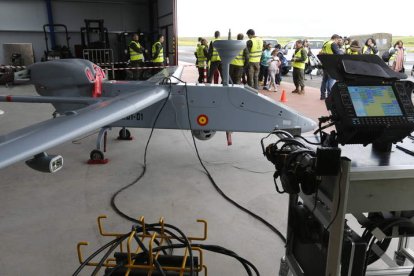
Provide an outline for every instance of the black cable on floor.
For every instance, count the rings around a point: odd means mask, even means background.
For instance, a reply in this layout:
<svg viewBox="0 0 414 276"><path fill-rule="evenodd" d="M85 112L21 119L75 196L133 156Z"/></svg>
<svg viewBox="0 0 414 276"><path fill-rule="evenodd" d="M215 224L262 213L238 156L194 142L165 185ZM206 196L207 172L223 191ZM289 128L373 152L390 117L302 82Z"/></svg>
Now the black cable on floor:
<svg viewBox="0 0 414 276"><path fill-rule="evenodd" d="M196 151L197 157L201 165L205 171L210 181L218 193L229 202L241 210L259 221L269 228L273 232L286 244L286 239L282 233L275 227L258 215L247 209L236 202L227 196L220 188L216 183L212 176L204 164L200 156L195 139L194 135L192 134L193 143ZM136 223L140 223L138 220L129 216L120 210L117 206L115 202L117 196L123 191L129 188L139 182L141 178L145 175L146 171L146 159L148 147L150 140L151 140L156 123L169 98L172 89L171 84L171 80L169 80L170 88L169 93L154 121L149 138L148 138L144 154L144 163L142 172L134 181L118 190L111 198L111 206L116 213L122 217L128 220ZM176 79L184 83L185 85L187 112L189 123L190 130L192 130L192 126L190 116L189 106L188 99L188 92L187 83L177 78Z"/></svg>
<svg viewBox="0 0 414 276"><path fill-rule="evenodd" d="M194 135L192 135L193 142L197 156L199 162L205 171L206 174L216 190L222 197L235 206L244 212L248 214L262 223L266 226L272 231L286 244L286 239L280 231L264 219L258 215L247 209L236 202L226 195L220 188L216 183L212 176L204 164L200 156ZM187 83L177 78L176 79L184 83L185 87L186 102L187 108L187 113L189 124L190 130L192 130L192 126L190 116L189 106L188 99L188 92Z"/></svg>
<svg viewBox="0 0 414 276"><path fill-rule="evenodd" d="M156 124L161 113L165 106L168 101L171 94L172 88L171 80L168 79L169 83L169 91L168 95L165 100L156 117L152 126L151 131L146 144L144 152L144 164L142 165L142 169L143 169L140 175L134 180L129 184L123 187L113 194L111 198L110 204L113 210L120 216L126 219L135 223L140 223L138 220L129 216L120 210L117 206L115 202L117 196L123 191L129 188L139 182L142 178L145 175L147 166L146 162L148 147L152 137L155 127Z"/></svg>
<svg viewBox="0 0 414 276"><path fill-rule="evenodd" d="M123 191L129 188L139 182L146 173L147 161L147 157L148 147L152 137L156 124L161 113L168 101L172 91L172 84L170 78L166 78L160 83L165 84L169 84L169 92L155 119L151 129L151 131L146 144L144 152L144 163L142 167L143 171L141 173L134 181L118 190L111 198L111 202L110 203L112 208L117 214L126 219L135 223L142 223L136 219L129 216L120 210L117 206L115 202L117 196ZM190 246L188 242L189 252L189 256L191 261L190 265L192 266L190 270L192 275L194 270L193 257L192 251ZM173 243L167 238L166 242L171 245ZM169 253L172 254L172 249Z"/></svg>

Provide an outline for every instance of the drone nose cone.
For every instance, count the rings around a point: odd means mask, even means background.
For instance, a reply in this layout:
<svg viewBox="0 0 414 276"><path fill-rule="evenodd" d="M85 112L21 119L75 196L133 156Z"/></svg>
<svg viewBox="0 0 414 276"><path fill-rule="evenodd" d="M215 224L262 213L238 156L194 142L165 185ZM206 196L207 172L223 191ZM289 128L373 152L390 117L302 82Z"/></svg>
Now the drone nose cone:
<svg viewBox="0 0 414 276"><path fill-rule="evenodd" d="M305 117L300 117L299 120L300 120L299 124L301 128L302 132L303 133L307 132L312 131L317 127L317 123L313 120L309 118Z"/></svg>

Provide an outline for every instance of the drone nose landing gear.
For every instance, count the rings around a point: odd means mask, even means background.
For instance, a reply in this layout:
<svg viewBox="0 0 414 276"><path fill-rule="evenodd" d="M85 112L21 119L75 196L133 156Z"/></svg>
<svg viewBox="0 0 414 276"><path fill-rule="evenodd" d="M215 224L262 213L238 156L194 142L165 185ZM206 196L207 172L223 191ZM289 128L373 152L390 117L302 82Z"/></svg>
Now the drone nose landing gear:
<svg viewBox="0 0 414 276"><path fill-rule="evenodd" d="M133 140L133 136L131 136L131 132L127 129L124 127L119 131L119 135L117 139L120 140Z"/></svg>

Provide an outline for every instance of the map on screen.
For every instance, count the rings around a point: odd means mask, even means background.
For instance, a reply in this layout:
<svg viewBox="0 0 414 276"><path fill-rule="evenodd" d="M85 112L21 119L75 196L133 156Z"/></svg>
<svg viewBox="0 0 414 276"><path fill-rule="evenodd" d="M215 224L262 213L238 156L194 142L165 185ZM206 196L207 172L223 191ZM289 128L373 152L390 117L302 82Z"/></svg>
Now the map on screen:
<svg viewBox="0 0 414 276"><path fill-rule="evenodd" d="M353 106L358 117L383 116L402 116L403 114L392 87L390 86L349 86L348 89L352 102Z"/></svg>

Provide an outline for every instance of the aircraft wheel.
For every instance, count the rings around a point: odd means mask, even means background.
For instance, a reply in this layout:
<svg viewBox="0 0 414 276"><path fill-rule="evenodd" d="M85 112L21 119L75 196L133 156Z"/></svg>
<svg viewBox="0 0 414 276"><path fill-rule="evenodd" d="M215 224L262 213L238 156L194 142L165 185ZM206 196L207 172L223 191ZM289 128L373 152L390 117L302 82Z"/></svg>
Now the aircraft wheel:
<svg viewBox="0 0 414 276"><path fill-rule="evenodd" d="M127 129L126 128L122 128L119 132L119 139L124 140L130 140L131 138L131 132Z"/></svg>
<svg viewBox="0 0 414 276"><path fill-rule="evenodd" d="M104 153L102 151L98 150L94 149L96 150L92 150L90 154L90 159L93 161L104 160Z"/></svg>

